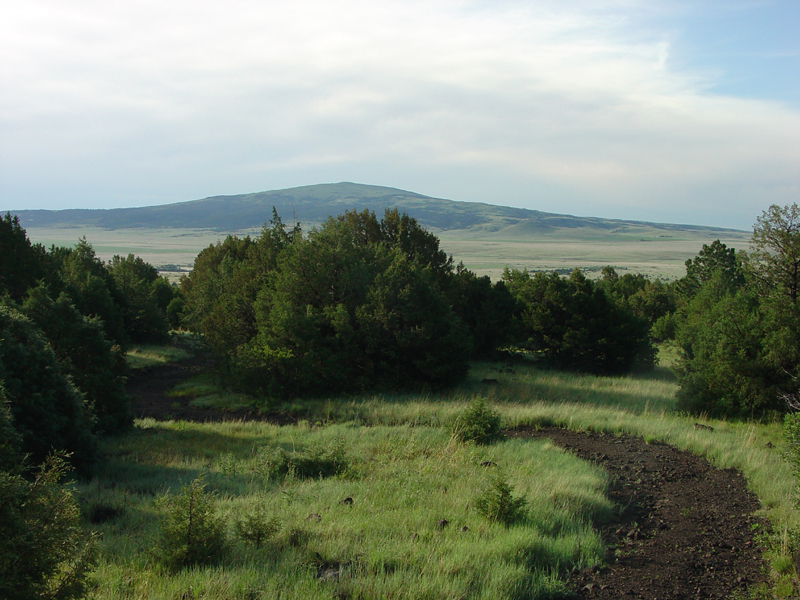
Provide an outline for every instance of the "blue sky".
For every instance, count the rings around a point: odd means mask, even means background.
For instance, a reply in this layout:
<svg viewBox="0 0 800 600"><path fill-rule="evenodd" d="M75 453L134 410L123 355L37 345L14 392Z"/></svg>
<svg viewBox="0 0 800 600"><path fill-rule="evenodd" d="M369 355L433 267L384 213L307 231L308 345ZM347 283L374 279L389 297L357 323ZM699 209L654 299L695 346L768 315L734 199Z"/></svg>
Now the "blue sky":
<svg viewBox="0 0 800 600"><path fill-rule="evenodd" d="M490 2L450 0L234 0L230 2L131 0L121 4L89 0L27 0L0 8L0 185L0 209L104 208L148 205L338 181L385 185L455 200L478 201L580 215L749 228L767 206L800 201L800 4L797 0L662 1L616 0L497 0Z"/></svg>

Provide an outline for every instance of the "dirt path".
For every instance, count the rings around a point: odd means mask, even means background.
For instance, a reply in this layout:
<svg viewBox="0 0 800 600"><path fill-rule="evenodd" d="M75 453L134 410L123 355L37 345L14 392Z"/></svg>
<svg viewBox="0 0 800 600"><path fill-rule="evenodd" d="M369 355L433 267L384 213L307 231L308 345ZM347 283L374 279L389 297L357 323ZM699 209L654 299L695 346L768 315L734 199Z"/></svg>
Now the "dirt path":
<svg viewBox="0 0 800 600"><path fill-rule="evenodd" d="M611 474L613 482L608 496L623 510L615 522L604 525L601 530L608 546L607 566L571 574L569 584L577 598L666 600L729 598L738 590L745 598L748 587L764 580L764 564L753 533L767 524L751 515L759 508L757 498L746 488L746 481L738 471L713 468L706 460L661 443L646 443L640 438L599 433L580 433L553 428L540 430L526 429L507 432L510 437L546 437L583 459L596 462ZM254 410L228 412L193 408L186 400L166 397L164 391L207 367L195 362L153 368L135 373L130 379L127 386L135 416L203 422L226 420L258 420L286 424L292 420L280 414L261 414Z"/></svg>
<svg viewBox="0 0 800 600"><path fill-rule="evenodd" d="M608 546L607 566L573 574L570 584L577 597L599 599L640 598L650 600L710 598L731 598L737 590L742 593L753 584L764 580L764 564L752 532L767 524L751 515L760 507L757 498L747 489L745 479L738 471L717 469L701 458L662 443L646 443L640 438L599 433L578 433L561 429L512 431L515 436L546 437L580 457L597 463L613 476L610 499L624 509L617 521L603 526L602 532Z"/></svg>

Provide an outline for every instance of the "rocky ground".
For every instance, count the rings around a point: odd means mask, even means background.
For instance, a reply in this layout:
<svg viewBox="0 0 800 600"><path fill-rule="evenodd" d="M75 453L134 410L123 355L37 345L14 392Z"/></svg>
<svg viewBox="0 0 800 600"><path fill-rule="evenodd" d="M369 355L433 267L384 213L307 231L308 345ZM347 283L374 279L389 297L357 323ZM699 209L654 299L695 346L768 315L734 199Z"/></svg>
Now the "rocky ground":
<svg viewBox="0 0 800 600"><path fill-rule="evenodd" d="M571 574L570 585L576 598L666 600L747 597L747 589L764 579L764 564L754 536L767 524L752 515L760 507L755 496L748 490L743 476L738 471L717 469L703 459L661 443L646 443L640 438L600 433L579 433L561 429L526 429L508 432L510 436L546 437L583 459L596 462L612 475L609 497L621 510L613 522L600 524L608 549L605 566ZM135 416L205 422L223 420L259 420L282 423L292 422L289 418L276 414L263 414L254 410L225 412L191 407L187 400L166 397L163 392L205 367L197 364L187 363L153 368L137 372L130 379L127 387Z"/></svg>

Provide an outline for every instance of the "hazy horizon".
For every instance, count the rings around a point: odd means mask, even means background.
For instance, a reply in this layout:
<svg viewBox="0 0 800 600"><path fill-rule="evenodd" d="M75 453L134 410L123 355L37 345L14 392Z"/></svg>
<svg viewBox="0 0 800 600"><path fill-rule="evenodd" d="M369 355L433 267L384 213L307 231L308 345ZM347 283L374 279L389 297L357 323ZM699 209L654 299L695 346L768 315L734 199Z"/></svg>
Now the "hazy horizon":
<svg viewBox="0 0 800 600"><path fill-rule="evenodd" d="M738 0L724 4L658 0L580 0L566 5L553 1L390 0L380 3L352 0L334 4L315 0L233 3L136 0L123 4L33 0L4 7L0 26L0 162L0 205L5 210L140 207L341 181L393 187L433 197L604 218L749 229L764 209L800 201L800 4L791 0Z"/></svg>

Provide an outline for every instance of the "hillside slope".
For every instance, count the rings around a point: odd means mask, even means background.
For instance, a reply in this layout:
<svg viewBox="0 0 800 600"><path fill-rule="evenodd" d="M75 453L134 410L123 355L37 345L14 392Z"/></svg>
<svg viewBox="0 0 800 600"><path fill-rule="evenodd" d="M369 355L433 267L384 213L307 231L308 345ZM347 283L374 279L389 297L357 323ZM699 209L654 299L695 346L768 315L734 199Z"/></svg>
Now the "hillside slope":
<svg viewBox="0 0 800 600"><path fill-rule="evenodd" d="M369 209L381 216L386 208L396 207L414 217L425 227L441 231L463 230L478 233L503 233L505 237L523 237L545 235L568 229L583 229L605 235L625 231L626 237L639 231L644 235L657 235L657 231L707 233L714 231L734 231L700 226L664 224L562 215L532 210L434 198L394 188L343 182L334 184L322 184L240 195L208 197L204 199L151 207L98 210L82 209L9 211L19 216L24 227L95 227L111 230L133 228L157 228L204 229L222 232L257 230L271 218L273 205L285 223L300 222L305 228L323 222L328 216L341 214L347 210Z"/></svg>

